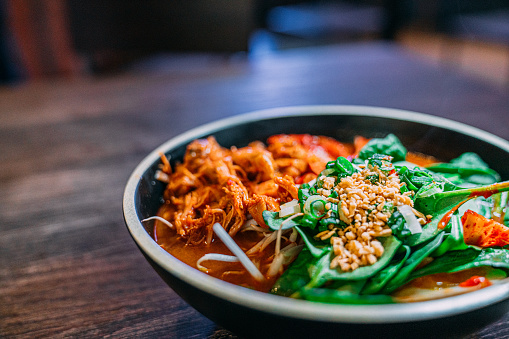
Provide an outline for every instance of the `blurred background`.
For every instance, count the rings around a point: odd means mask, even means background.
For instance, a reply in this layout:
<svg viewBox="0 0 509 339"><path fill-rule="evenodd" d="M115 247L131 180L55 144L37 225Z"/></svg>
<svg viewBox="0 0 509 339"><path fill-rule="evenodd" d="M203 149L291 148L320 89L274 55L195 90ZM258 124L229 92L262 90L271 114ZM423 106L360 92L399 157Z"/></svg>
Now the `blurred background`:
<svg viewBox="0 0 509 339"><path fill-rule="evenodd" d="M368 40L391 40L438 63L445 63L502 86L507 85L509 77L509 0L345 0L341 1L255 0L149 0L142 1L125 0L0 0L0 83L11 85L44 78L71 77L119 72L158 56L158 63L171 53L216 53L227 57L254 57L266 53L275 53L285 49Z"/></svg>

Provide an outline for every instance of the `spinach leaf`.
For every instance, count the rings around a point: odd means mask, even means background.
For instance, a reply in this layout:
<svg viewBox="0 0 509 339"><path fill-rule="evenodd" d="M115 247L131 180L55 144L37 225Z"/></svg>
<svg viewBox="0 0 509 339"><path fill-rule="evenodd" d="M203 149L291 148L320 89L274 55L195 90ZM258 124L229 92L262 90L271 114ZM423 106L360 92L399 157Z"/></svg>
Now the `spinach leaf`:
<svg viewBox="0 0 509 339"><path fill-rule="evenodd" d="M445 235L445 238L441 245L429 256L436 257L440 256L449 251L458 250L462 250L468 248L469 246L465 244L463 234L463 227L459 215L456 213L451 216L451 223L450 232Z"/></svg>
<svg viewBox="0 0 509 339"><path fill-rule="evenodd" d="M402 144L400 140L393 134L389 134L384 138L373 138L363 147L359 153L358 158L366 160L375 154L382 154L387 155L393 157L394 161L405 160L407 152L406 148Z"/></svg>
<svg viewBox="0 0 509 339"><path fill-rule="evenodd" d="M483 185L492 184L500 180L500 175L495 171L489 168L489 167L476 153L470 152L466 152L459 156L459 157L452 160L448 163L438 163L427 166L427 168L435 172L439 172L451 174L457 174L461 180L472 184Z"/></svg>
<svg viewBox="0 0 509 339"><path fill-rule="evenodd" d="M423 187L432 184L436 184L440 187L442 191L448 191L452 190L457 189L457 186L452 183L440 174L435 173L427 169L419 167L415 165L403 166L395 164L401 182L405 182L407 184L408 188L414 191L417 191Z"/></svg>
<svg viewBox="0 0 509 339"><path fill-rule="evenodd" d="M338 268L332 269L329 266L334 255L332 251L320 258L316 265L310 270L311 280L304 288L307 289L321 286L328 281L343 280L355 281L360 280L364 280L372 276L387 265L393 258L401 244L399 240L392 236L384 238L378 238L384 247L384 253L374 265L360 267L353 271L345 272Z"/></svg>
<svg viewBox="0 0 509 339"><path fill-rule="evenodd" d="M435 193L455 190L459 188L459 187L452 183L441 175L422 169L414 168L412 171L407 168L401 168L398 173L400 180L406 183L410 188L416 192L416 196L428 196L431 192Z"/></svg>
<svg viewBox="0 0 509 339"><path fill-rule="evenodd" d="M439 247L443 240L444 233L439 233L434 239L425 245L413 252L405 262L403 266L397 273L386 285L382 290L382 294L389 294L398 288L406 282L408 277L415 268L427 257L437 248Z"/></svg>
<svg viewBox="0 0 509 339"><path fill-rule="evenodd" d="M378 293L402 267L410 255L411 254L411 250L409 246L404 245L401 247L403 250L402 255L398 254L385 268L381 270L376 274L368 280L361 293L361 294L366 295Z"/></svg>
<svg viewBox="0 0 509 339"><path fill-rule="evenodd" d="M414 201L415 202L416 200L417 204L421 203L425 199L435 194L441 193L445 191L443 185L439 184L441 183L432 182L431 183L424 185L419 188L415 194ZM418 206L414 206L417 207L418 209Z"/></svg>
<svg viewBox="0 0 509 339"><path fill-rule="evenodd" d="M459 266L449 272L454 272L464 270L470 268L481 266L490 266L500 268L509 268L509 250L500 248L485 248L480 251L478 256L472 261Z"/></svg>
<svg viewBox="0 0 509 339"><path fill-rule="evenodd" d="M364 284L364 281L357 281L359 282L350 283L342 287L333 289L331 288L314 288L306 290L303 290L301 296L307 300L327 303L342 304L383 304L394 303L393 297L386 295L360 295L357 290Z"/></svg>
<svg viewBox="0 0 509 339"><path fill-rule="evenodd" d="M398 167L398 174L400 181L405 183L409 190L418 191L419 188L432 182L432 177L426 173L426 172L414 169L410 169L406 166Z"/></svg>
<svg viewBox="0 0 509 339"><path fill-rule="evenodd" d="M418 166L418 165L408 161L404 160L402 161L393 161L393 165L397 168L407 167L408 169L412 169L416 168L423 169L423 167Z"/></svg>
<svg viewBox="0 0 509 339"><path fill-rule="evenodd" d="M414 202L414 207L425 215L429 214L433 214L437 211L442 210L447 207L451 208L461 202L473 197L482 196L487 197L500 192L509 191L509 181L505 181L490 185L470 188L461 189L450 191L431 191L427 193L416 194Z"/></svg>
<svg viewBox="0 0 509 339"><path fill-rule="evenodd" d="M288 217L284 218L279 217L279 212L273 212L266 210L264 210L262 214L264 220L271 230L276 231L278 231L280 227L283 222L284 221L288 219ZM295 218L290 220L286 222L285 223L282 228L283 230L287 229L292 228L299 225L299 221L301 217L297 217Z"/></svg>
<svg viewBox="0 0 509 339"><path fill-rule="evenodd" d="M451 251L441 256L436 258L429 264L415 271L408 277L407 282L420 277L437 273L450 273L480 266L488 266L500 268L509 268L509 250L498 248L487 248L481 249L470 247L464 250Z"/></svg>
<svg viewBox="0 0 509 339"><path fill-rule="evenodd" d="M478 197L473 199L470 199L461 205L458 209L458 213L460 216L464 214L469 209L488 218L491 218L491 198L486 199L483 197Z"/></svg>
<svg viewBox="0 0 509 339"><path fill-rule="evenodd" d="M285 271L278 279L271 289L269 293L285 296L290 296L304 286L309 283L310 279L308 268L309 265L317 259L310 253L309 248L304 247L292 264Z"/></svg>
<svg viewBox="0 0 509 339"><path fill-rule="evenodd" d="M403 240L406 245L413 247L417 246L429 241L434 238L440 233L444 231L447 227L441 228L438 227L439 224L446 215L451 212L451 208L447 207L434 214L430 222L429 222L422 227L422 231L423 232L411 235ZM446 226L450 225L448 223Z"/></svg>
<svg viewBox="0 0 509 339"><path fill-rule="evenodd" d="M310 233L308 228L303 228L299 226L294 226L301 236L303 241L313 257L318 258L322 257L324 253L329 252L332 247L330 243L315 239Z"/></svg>

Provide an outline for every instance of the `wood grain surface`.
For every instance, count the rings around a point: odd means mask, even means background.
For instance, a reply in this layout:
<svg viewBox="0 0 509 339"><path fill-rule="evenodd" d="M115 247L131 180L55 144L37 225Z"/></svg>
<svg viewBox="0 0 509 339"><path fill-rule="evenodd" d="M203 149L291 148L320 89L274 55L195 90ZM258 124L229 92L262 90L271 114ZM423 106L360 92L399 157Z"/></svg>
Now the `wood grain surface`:
<svg viewBox="0 0 509 339"><path fill-rule="evenodd" d="M220 328L193 309L168 288L147 263L130 237L123 222L121 202L124 186L130 173L146 154L168 139L191 128L220 118L265 108L309 104L355 104L402 108L454 119L486 130L509 140L509 98L506 88L495 87L460 73L454 67L432 65L395 45L380 43L361 43L286 51L260 57L197 55L170 55L144 63L115 75L33 83L0 89L0 338L100 337L236 338L235 334ZM508 316L468 338L509 338Z"/></svg>

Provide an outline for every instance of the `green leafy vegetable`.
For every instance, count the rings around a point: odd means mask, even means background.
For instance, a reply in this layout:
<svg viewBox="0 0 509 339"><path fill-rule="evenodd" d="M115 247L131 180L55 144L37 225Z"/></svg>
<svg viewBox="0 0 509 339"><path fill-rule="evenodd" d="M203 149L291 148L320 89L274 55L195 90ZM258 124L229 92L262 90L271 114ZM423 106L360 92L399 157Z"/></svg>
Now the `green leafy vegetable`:
<svg viewBox="0 0 509 339"><path fill-rule="evenodd" d="M356 304L387 304L396 302L391 296L385 295L360 295L356 288L351 288L351 284L349 284L344 287L336 289L328 288L315 288L303 290L301 294L302 297L307 300L329 303ZM364 281L359 281L357 285L363 286Z"/></svg>
<svg viewBox="0 0 509 339"><path fill-rule="evenodd" d="M437 189L441 191L450 191L458 188L448 180L442 176L425 169L415 166L412 168L405 166L396 166L401 183L402 182L406 183L407 187L411 190L418 192L421 190L426 191L432 188Z"/></svg>
<svg viewBox="0 0 509 339"><path fill-rule="evenodd" d="M489 248L481 249L470 247L470 248L463 250L450 251L443 255L434 259L432 262L421 268L416 270L407 278L407 282L419 277L437 273L450 273L481 266L488 266L502 268L509 268L509 250L497 248Z"/></svg>
<svg viewBox="0 0 509 339"><path fill-rule="evenodd" d="M298 231L307 247L313 257L318 258L322 257L324 253L329 252L331 248L331 244L318 240L314 239L313 235L308 233L310 231L306 228L303 228L299 226L295 226L295 229ZM296 259L299 260L299 257Z"/></svg>
<svg viewBox="0 0 509 339"><path fill-rule="evenodd" d="M263 218L265 222L269 227L271 229L274 231L278 231L281 226L282 223L285 222L282 228L280 228L284 230L287 229L292 228L299 225L299 220L300 222L301 217L297 217L293 219L286 221L285 220L289 219L289 217L281 218L279 216L279 212L273 212L266 210L262 213Z"/></svg>
<svg viewBox="0 0 509 339"><path fill-rule="evenodd" d="M432 220L422 227L422 232L417 234L411 235L404 239L404 243L409 246L414 247L420 245L429 241L434 238L440 233L444 231L445 227L443 229L438 227L439 223L452 211L448 206L440 211L434 214Z"/></svg>
<svg viewBox="0 0 509 339"><path fill-rule="evenodd" d="M402 144L400 140L393 134L389 134L384 138L373 138L363 147L359 153L358 158L364 160L368 159L375 154L382 154L387 155L393 157L394 161L405 160L407 152L406 148Z"/></svg>
<svg viewBox="0 0 509 339"><path fill-rule="evenodd" d="M397 256L391 261L392 262L368 280L361 293L365 295L378 293L399 271L406 261L411 254L411 250L409 246L404 245L401 247L403 250L402 255Z"/></svg>
<svg viewBox="0 0 509 339"><path fill-rule="evenodd" d="M353 271L345 272L338 268L331 269L330 267L331 261L334 255L330 253L320 258L316 265L312 266L310 273L312 277L310 283L305 288L321 287L325 283L332 280L347 280L354 281L367 279L375 274L389 263L396 253L401 243L396 237L392 236L380 239L384 248L384 253L374 265L360 267Z"/></svg>
<svg viewBox="0 0 509 339"><path fill-rule="evenodd" d="M430 194L416 194L414 202L414 207L424 214L433 214L437 211L443 210L444 208L451 207L451 208L461 202L473 197L482 196L487 197L493 194L506 191L509 191L509 181L506 181L485 186L461 189L452 191L442 191L430 192Z"/></svg>
<svg viewBox="0 0 509 339"><path fill-rule="evenodd" d="M469 246L465 244L463 234L463 229L461 221L459 215L456 213L451 216L451 223L450 232L446 233L445 239L440 245L430 256L437 257L442 255L449 251L458 250L462 250L468 248Z"/></svg>
<svg viewBox="0 0 509 339"><path fill-rule="evenodd" d="M443 239L444 235L443 233L439 233L434 239L427 244L413 252L408 258L405 262L401 268L387 284L382 290L382 294L389 294L404 284L411 273L419 264L435 250L439 247Z"/></svg>
<svg viewBox="0 0 509 339"><path fill-rule="evenodd" d="M310 280L308 269L308 263L314 260L314 258L309 249L305 247L299 254L298 257L279 278L269 293L285 296L290 296L307 284Z"/></svg>
<svg viewBox="0 0 509 339"><path fill-rule="evenodd" d="M448 175L451 179L456 181L459 183L465 182L477 185L485 185L492 184L500 180L500 175L495 171L489 168L489 167L476 153L466 152L459 157L452 160L448 163L437 163L426 167L430 170ZM458 175L455 179L454 175Z"/></svg>

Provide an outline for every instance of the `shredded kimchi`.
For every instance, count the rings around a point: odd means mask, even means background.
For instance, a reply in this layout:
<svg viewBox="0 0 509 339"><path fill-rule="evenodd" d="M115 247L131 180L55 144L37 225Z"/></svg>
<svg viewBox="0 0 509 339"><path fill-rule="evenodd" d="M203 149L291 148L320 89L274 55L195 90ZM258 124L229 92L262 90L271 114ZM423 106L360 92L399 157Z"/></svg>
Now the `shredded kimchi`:
<svg viewBox="0 0 509 339"><path fill-rule="evenodd" d="M243 148L231 147L230 149L220 146L214 137L196 140L188 145L182 162L171 167L164 155L161 169L167 176L168 183L164 196L167 205L162 216L172 224L179 235L186 238L189 243L197 244L203 242L210 245L213 234L212 225L218 221L232 237L238 232L249 216L261 226L266 227L262 215L265 210L278 211L281 204L297 198L297 185L314 179L327 162L335 159L339 156L353 156L357 150L355 146L341 143L331 138L306 135L276 135L269 138L266 145L258 140Z"/></svg>

